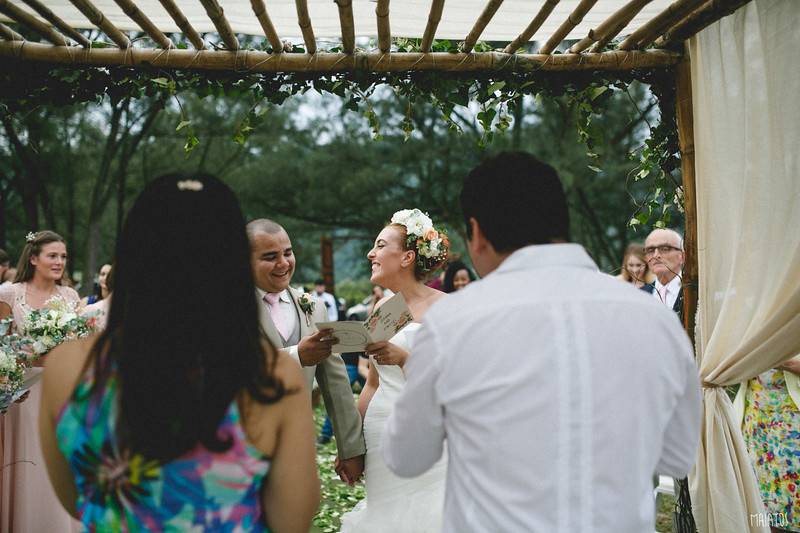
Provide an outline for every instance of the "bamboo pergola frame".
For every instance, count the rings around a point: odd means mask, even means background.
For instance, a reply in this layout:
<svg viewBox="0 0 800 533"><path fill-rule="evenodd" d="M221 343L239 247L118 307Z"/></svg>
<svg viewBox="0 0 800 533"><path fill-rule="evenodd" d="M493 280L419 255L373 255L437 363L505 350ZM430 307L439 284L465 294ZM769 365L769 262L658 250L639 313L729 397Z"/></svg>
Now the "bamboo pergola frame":
<svg viewBox="0 0 800 533"><path fill-rule="evenodd" d="M377 30L377 50L364 52L356 49L352 0L336 0L341 30L342 52L319 52L307 0L295 0L297 23L305 45L305 52L292 52L278 34L268 12L270 4L262 0L251 0L252 17L258 21L273 51L243 50L219 0L199 0L218 35L212 42L222 42L224 47L211 49L186 18L175 0L158 0L195 50L178 50L163 29L158 28L136 4L137 0L114 0L158 47L131 46L131 37L116 27L90 0L69 0L90 22L116 44L117 48L93 48L86 37L68 25L39 0L23 0L37 15L21 9L10 0L0 0L0 12L22 28L33 31L48 43L26 40L18 31L0 22L0 59L57 63L80 67L115 66L154 66L164 69L225 70L263 72L303 72L314 73L360 71L407 71L488 72L505 70L532 71L622 70L671 67L679 63L682 53L680 42L744 4L748 0L677 0L656 16L636 28L629 28L630 22L651 0L630 0L562 53L558 53L564 39L600 1L581 0L551 36L536 34L552 14L560 0L545 0L521 33L500 52L473 52L474 47L504 0L488 0L455 54L430 52L444 8L445 0L432 0L418 54L392 50L390 0L375 0L375 26ZM606 44L624 32L628 35L614 51L604 51ZM533 54L524 49L535 38L544 44Z"/></svg>

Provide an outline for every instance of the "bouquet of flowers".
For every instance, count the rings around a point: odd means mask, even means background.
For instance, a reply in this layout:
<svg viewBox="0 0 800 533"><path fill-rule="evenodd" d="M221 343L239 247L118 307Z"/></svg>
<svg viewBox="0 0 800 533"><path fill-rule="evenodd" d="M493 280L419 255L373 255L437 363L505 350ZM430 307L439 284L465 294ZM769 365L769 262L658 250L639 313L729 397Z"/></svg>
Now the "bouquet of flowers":
<svg viewBox="0 0 800 533"><path fill-rule="evenodd" d="M32 339L32 352L25 363L29 363L45 354L64 341L87 336L92 332L93 317L83 316L79 313L78 304L71 304L61 299L50 299L42 309L32 311L28 317L24 334Z"/></svg>
<svg viewBox="0 0 800 533"><path fill-rule="evenodd" d="M30 342L14 334L10 334L12 319L0 320L0 412L4 412L10 404L19 398L25 375L25 368L19 357L19 353L24 353Z"/></svg>

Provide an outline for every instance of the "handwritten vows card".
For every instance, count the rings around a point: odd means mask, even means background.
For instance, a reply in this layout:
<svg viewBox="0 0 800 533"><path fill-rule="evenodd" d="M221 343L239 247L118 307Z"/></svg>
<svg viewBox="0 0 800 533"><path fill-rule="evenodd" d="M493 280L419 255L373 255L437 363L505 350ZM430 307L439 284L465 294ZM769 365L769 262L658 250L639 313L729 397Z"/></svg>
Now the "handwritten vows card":
<svg viewBox="0 0 800 533"><path fill-rule="evenodd" d="M402 294L398 292L370 314L364 322L354 321L318 322L316 325L318 329L333 329L333 336L338 338L338 343L332 346L332 351L336 353L358 352L363 351L368 344L388 340L408 324L413 321L413 317Z"/></svg>

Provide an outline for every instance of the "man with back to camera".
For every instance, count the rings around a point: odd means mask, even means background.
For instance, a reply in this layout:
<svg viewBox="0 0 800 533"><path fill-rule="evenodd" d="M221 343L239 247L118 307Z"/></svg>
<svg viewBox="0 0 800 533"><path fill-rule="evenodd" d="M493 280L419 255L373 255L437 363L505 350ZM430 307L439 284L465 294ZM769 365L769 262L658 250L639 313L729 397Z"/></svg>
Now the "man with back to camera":
<svg viewBox="0 0 800 533"><path fill-rule="evenodd" d="M259 304L259 320L264 334L276 347L285 349L302 366L309 392L315 376L322 393L327 411L333 422L333 428L338 450L337 472L343 480L352 484L363 474L365 446L362 434L362 421L355 404L346 369L340 355L330 353L335 340L330 336L331 330L316 331L315 323L328 320L324 305L316 305L312 310L304 309L298 301L299 294L289 286L295 267L295 260L290 239L284 228L269 219L259 219L247 223L247 232L251 246L251 261Z"/></svg>
<svg viewBox="0 0 800 533"><path fill-rule="evenodd" d="M653 471L681 478L692 468L699 439L701 394L691 346L675 315L643 294L602 273L580 245L569 243L569 222L566 198L555 170L526 153L502 153L483 162L465 178L461 199L470 256L482 279L439 301L429 310L405 368L407 382L384 433L384 458L389 468L402 477L420 475L440 458L446 437L449 459L443 532L578 532L638 533L654 530Z"/></svg>

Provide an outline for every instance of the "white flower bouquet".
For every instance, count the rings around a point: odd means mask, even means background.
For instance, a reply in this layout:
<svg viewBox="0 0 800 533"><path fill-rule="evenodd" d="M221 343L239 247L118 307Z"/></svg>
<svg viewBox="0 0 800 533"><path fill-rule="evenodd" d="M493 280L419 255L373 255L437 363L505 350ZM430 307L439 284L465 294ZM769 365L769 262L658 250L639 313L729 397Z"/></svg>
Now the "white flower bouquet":
<svg viewBox="0 0 800 533"><path fill-rule="evenodd" d="M24 334L32 340L32 352L25 363L29 363L45 354L64 341L87 336L92 332L92 317L83 316L79 313L78 304L71 304L61 299L50 299L42 309L32 311L28 317Z"/></svg>
<svg viewBox="0 0 800 533"><path fill-rule="evenodd" d="M12 323L11 319L0 321L0 412L5 412L9 405L21 396L25 375L25 367L18 355L24 353L31 342L14 334L9 334Z"/></svg>

